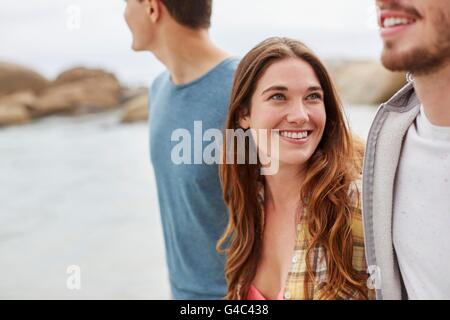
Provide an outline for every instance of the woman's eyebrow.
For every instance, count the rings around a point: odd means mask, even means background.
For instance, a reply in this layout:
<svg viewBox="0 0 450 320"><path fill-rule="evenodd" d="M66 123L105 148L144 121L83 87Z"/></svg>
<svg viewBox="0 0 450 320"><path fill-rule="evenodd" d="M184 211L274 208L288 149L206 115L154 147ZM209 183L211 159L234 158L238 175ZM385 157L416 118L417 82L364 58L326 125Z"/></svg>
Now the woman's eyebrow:
<svg viewBox="0 0 450 320"><path fill-rule="evenodd" d="M317 91L322 91L323 93L323 89L319 86L310 86L307 90L308 92Z"/></svg>
<svg viewBox="0 0 450 320"><path fill-rule="evenodd" d="M280 85L274 85L276 86L272 86L264 90L261 94L262 95L263 95L267 92L272 91L287 91L288 89L287 87Z"/></svg>

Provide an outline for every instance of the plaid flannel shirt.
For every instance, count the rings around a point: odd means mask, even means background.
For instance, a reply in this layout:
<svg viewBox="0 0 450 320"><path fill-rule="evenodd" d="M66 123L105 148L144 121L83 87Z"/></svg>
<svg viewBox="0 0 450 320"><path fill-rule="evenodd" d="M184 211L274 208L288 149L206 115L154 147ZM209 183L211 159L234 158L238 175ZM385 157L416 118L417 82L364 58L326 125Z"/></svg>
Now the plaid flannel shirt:
<svg viewBox="0 0 450 320"><path fill-rule="evenodd" d="M328 277L324 247L319 246L313 249L310 256L312 273L316 278L310 279L307 274L306 267L306 256L310 235L307 228L306 219L302 218L306 212L304 209L297 224L297 236L291 265L285 285L284 294L284 299L289 300L320 299L321 294ZM361 180L357 180L351 184L349 192L353 213L351 220L351 226L353 238L353 266L357 273L361 275L367 275L367 266L365 256L364 243L364 239L360 193L361 187ZM343 296L338 293L338 298L343 299L357 299L358 295L356 291L352 292L352 296ZM371 299L375 299L375 292L367 287L366 295ZM259 199L262 206L264 201L264 187L261 187L259 194ZM307 296L305 296L305 285L306 287Z"/></svg>

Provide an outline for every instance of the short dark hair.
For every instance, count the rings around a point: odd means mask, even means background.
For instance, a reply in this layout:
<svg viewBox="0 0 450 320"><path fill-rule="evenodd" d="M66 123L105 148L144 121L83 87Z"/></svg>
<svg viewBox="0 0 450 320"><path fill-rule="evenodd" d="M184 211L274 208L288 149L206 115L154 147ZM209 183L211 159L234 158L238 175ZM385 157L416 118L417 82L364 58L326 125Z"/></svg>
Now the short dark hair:
<svg viewBox="0 0 450 320"><path fill-rule="evenodd" d="M212 0L161 0L169 12L172 17L179 23L183 25L194 29L205 28L209 28L211 24L212 4Z"/></svg>

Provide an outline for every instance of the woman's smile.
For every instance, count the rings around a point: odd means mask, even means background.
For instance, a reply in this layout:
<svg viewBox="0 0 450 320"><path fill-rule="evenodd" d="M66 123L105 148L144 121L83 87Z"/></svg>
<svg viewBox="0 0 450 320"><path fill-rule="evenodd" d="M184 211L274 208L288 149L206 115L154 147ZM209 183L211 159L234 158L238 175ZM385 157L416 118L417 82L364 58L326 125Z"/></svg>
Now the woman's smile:
<svg viewBox="0 0 450 320"><path fill-rule="evenodd" d="M310 130L275 130L275 133L283 140L288 142L292 144L301 145L306 144L309 140L310 135L314 131Z"/></svg>

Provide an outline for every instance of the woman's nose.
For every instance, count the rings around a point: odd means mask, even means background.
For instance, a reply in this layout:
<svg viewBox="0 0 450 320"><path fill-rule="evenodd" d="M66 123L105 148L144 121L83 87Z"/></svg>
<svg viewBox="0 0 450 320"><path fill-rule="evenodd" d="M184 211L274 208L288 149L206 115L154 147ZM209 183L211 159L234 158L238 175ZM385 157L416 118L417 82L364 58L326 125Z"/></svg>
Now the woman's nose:
<svg viewBox="0 0 450 320"><path fill-rule="evenodd" d="M288 113L286 117L287 121L291 123L294 123L301 124L309 121L309 116L306 108L302 102L300 102L294 104L290 106Z"/></svg>

